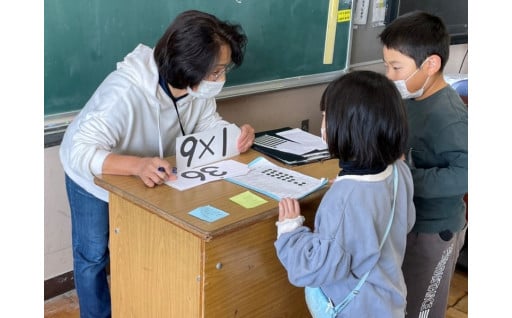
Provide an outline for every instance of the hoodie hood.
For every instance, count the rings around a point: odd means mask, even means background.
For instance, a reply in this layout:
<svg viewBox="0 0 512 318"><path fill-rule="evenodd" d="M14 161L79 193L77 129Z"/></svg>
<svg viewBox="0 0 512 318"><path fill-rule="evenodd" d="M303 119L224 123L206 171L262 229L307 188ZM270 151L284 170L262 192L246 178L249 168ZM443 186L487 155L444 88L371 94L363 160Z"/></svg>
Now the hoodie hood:
<svg viewBox="0 0 512 318"><path fill-rule="evenodd" d="M159 77L157 66L153 57L153 49L140 43L134 50L125 57L123 61L117 63L117 69L120 75L124 76L139 87L143 87L151 95L156 96L157 94Z"/></svg>
<svg viewBox="0 0 512 318"><path fill-rule="evenodd" d="M203 131L228 124L217 114L215 99L196 99L189 95L179 100L175 105L159 84L159 76L157 67L153 57L153 49L140 44L121 61L117 64L117 69L107 76L68 127L61 143L60 155L64 170L68 176L88 192L105 201L108 201L108 192L94 184L94 176L102 173L102 169L105 158L111 153L115 153L143 157L162 157L174 155L176 148L176 138L182 135L181 124L187 134Z"/></svg>

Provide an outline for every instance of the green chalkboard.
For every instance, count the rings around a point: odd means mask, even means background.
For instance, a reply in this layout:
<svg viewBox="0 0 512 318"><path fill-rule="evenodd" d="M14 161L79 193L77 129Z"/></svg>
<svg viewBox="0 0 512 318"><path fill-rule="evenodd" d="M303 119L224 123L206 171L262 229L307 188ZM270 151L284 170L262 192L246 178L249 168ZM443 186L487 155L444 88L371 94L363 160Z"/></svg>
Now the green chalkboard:
<svg viewBox="0 0 512 318"><path fill-rule="evenodd" d="M248 44L243 65L229 74L225 88L246 87L291 78L295 79L314 74L322 74L346 69L349 61L351 21L337 21L333 64L323 64L324 48L329 0L109 0L44 0L44 116L80 110L107 74L115 70L116 64L139 43L153 47L170 23L181 12L192 8L211 13L222 19L241 24L248 37ZM339 0L339 10L351 10L352 0Z"/></svg>

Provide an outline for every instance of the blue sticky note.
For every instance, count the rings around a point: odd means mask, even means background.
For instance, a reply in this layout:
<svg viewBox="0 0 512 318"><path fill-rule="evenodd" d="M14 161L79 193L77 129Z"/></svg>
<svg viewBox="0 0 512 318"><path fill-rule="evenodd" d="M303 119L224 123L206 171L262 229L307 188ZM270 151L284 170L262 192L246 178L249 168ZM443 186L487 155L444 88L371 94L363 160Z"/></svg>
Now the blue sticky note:
<svg viewBox="0 0 512 318"><path fill-rule="evenodd" d="M207 222L213 222L229 215L230 214L214 207L207 205L209 206L203 206L195 209L189 212L189 214Z"/></svg>

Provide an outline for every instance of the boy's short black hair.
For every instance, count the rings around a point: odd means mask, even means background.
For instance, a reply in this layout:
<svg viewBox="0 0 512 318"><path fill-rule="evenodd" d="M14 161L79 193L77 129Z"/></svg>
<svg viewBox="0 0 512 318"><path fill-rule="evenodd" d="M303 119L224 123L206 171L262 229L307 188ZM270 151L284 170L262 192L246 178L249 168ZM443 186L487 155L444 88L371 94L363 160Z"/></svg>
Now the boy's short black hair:
<svg viewBox="0 0 512 318"><path fill-rule="evenodd" d="M382 44L388 48L396 50L407 56L411 57L415 62L417 67L420 67L427 57L434 54L438 55L441 59L441 64L440 71L442 72L449 58L450 36L442 19L439 17L423 11L414 11L400 16L389 24L385 28L379 36Z"/></svg>
<svg viewBox="0 0 512 318"><path fill-rule="evenodd" d="M354 71L341 76L329 84L321 97L320 110L325 111L326 127L326 135L329 152L335 157L343 161L353 161L356 168L374 169L384 167L400 158L405 151L408 135L408 128L406 110L401 97L393 82L388 79L382 74L371 71Z"/></svg>
<svg viewBox="0 0 512 318"><path fill-rule="evenodd" d="M172 86L179 89L195 86L206 77L216 64L221 45L226 44L231 47L231 60L236 66L240 66L243 61L247 39L245 33L240 25L222 21L210 14L194 10L189 10L178 15L158 41L154 50L154 56L160 75Z"/></svg>

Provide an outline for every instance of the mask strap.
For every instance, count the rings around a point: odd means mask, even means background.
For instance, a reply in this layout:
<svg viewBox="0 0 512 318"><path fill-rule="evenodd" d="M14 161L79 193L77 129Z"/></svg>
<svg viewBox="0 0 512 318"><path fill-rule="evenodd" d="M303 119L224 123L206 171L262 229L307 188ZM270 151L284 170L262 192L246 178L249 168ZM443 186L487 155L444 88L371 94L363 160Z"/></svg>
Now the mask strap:
<svg viewBox="0 0 512 318"><path fill-rule="evenodd" d="M416 71L412 73L408 78L404 80L406 82L418 72L429 59L427 58L420 66L420 67L415 70ZM428 77L430 77L429 75Z"/></svg>

